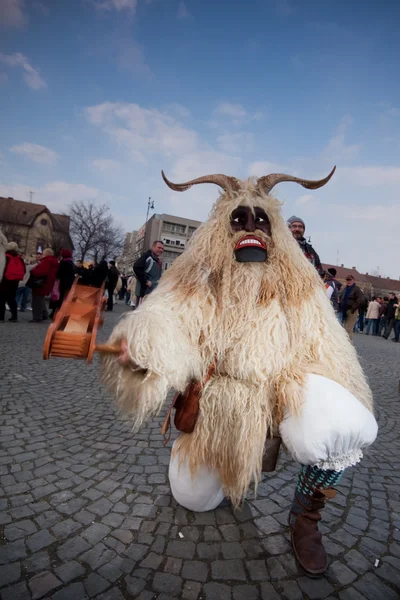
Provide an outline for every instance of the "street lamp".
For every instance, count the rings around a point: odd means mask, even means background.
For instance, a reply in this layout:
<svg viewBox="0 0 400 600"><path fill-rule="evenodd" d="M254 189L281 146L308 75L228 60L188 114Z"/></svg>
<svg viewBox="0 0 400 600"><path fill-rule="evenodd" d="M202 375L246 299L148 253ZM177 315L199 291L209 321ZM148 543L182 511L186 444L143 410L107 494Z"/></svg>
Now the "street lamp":
<svg viewBox="0 0 400 600"><path fill-rule="evenodd" d="M154 210L154 201L151 200L151 197L149 197L147 205L147 211L146 218L144 236L143 249L144 251L144 247L146 239L147 230L147 226L149 215L150 208L152 210Z"/></svg>

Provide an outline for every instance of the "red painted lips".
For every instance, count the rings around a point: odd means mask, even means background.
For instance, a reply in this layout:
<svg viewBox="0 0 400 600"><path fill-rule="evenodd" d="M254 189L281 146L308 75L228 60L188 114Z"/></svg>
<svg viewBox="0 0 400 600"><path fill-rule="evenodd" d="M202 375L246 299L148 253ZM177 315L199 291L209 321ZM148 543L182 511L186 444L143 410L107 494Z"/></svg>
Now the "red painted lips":
<svg viewBox="0 0 400 600"><path fill-rule="evenodd" d="M266 251L267 249L266 243L262 239L257 236L251 235L247 235L238 240L235 246L235 251L244 248L253 247L262 249Z"/></svg>

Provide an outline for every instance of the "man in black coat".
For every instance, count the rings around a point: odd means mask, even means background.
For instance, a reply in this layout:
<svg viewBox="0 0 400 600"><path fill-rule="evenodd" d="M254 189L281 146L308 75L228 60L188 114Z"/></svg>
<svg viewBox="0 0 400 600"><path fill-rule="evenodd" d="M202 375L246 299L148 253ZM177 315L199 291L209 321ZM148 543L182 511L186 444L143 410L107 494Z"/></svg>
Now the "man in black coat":
<svg viewBox="0 0 400 600"><path fill-rule="evenodd" d="M113 311L113 296L115 289L117 285L120 274L115 264L115 261L110 261L109 264L107 282L108 299L107 302L107 311Z"/></svg>
<svg viewBox="0 0 400 600"><path fill-rule="evenodd" d="M398 300L394 293L390 293L386 311L386 325L383 337L387 340L392 330L395 326L396 321L395 320L395 315L398 304Z"/></svg>
<svg viewBox="0 0 400 600"><path fill-rule="evenodd" d="M288 219L287 223L291 231L293 236L298 243L304 255L319 272L323 270L319 256L310 243L308 243L304 237L305 227L305 223L300 217L293 216Z"/></svg>

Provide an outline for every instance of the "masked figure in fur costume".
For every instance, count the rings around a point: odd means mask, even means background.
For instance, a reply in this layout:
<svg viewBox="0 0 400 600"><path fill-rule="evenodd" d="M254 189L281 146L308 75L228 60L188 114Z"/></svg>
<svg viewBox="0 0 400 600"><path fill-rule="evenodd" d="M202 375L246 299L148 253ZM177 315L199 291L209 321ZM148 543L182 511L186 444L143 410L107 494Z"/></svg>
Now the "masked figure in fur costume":
<svg viewBox="0 0 400 600"><path fill-rule="evenodd" d="M170 188L181 192L196 184L215 183L223 190L208 219L196 232L186 250L163 276L157 290L133 313L124 318L111 334L111 343L123 342L123 352L119 360L109 356L103 359L104 382L116 396L121 408L131 415L136 429L160 411L170 388L183 392L190 381L207 382L202 389L197 420L192 434L180 434L173 447L169 473L172 492L178 503L191 510L202 511L215 509L226 495L236 507L242 500L251 484L256 486L261 477L263 453L266 437L279 434L291 455L302 464L289 517L289 523L294 551L299 562L309 575L318 576L327 569L327 558L318 529L319 513L345 468L357 463L362 456L362 448L371 444L377 435L377 425L372 413L372 397L358 361L355 350L336 318L317 272L304 256L282 218L279 201L269 194L278 182L293 181L308 189L317 189L329 181L334 171L321 181L310 181L279 174L241 181L222 175L210 175L182 184L172 184L163 176ZM215 366L211 377L206 378L211 365Z"/></svg>

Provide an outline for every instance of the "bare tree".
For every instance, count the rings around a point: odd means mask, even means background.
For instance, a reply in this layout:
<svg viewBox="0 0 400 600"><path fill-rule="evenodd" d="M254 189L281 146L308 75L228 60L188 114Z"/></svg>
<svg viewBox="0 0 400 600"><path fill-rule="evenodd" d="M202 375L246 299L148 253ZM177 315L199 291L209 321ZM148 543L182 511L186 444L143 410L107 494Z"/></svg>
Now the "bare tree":
<svg viewBox="0 0 400 600"><path fill-rule="evenodd" d="M98 205L91 201L85 202L72 202L69 208L70 224L70 233L75 248L79 251L80 259L84 260L88 257L92 258L97 262L104 256L111 258L120 253L123 246L124 238L123 229L116 224L107 205Z"/></svg>

